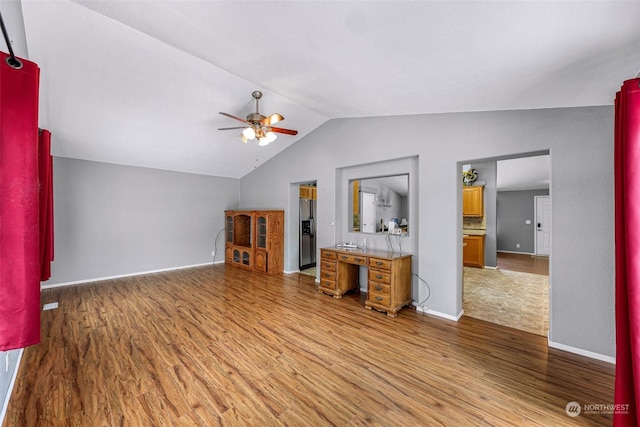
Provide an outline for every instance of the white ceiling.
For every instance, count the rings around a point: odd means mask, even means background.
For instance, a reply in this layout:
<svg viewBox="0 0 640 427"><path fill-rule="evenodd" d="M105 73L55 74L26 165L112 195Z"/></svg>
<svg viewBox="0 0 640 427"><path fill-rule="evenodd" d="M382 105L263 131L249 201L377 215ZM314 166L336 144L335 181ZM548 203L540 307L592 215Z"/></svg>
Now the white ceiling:
<svg viewBox="0 0 640 427"><path fill-rule="evenodd" d="M550 155L544 155L542 156L536 156L497 161L497 168L496 187L498 191L513 191L526 190L549 189L550 179Z"/></svg>
<svg viewBox="0 0 640 427"><path fill-rule="evenodd" d="M123 164L239 178L332 118L601 105L610 105L623 80L635 77L640 69L640 2L602 1L279 1L115 1L21 0L29 55L41 68L41 124L54 132L54 155ZM298 137L283 135L266 148L239 142L236 131L217 131L218 127L233 126L237 123L216 113L223 111L242 117L254 110L251 92L257 88L265 93L259 109L265 114L279 112L287 119L279 126L299 130Z"/></svg>

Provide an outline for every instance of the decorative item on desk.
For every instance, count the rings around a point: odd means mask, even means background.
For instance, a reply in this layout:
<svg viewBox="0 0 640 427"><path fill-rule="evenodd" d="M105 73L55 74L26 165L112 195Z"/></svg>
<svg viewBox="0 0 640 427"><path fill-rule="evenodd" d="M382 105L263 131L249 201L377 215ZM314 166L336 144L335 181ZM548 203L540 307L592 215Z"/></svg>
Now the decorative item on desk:
<svg viewBox="0 0 640 427"><path fill-rule="evenodd" d="M399 227L403 232L407 232L408 230L408 222L406 218L402 218L401 223L400 221Z"/></svg>
<svg viewBox="0 0 640 427"><path fill-rule="evenodd" d="M394 234L395 234L395 231L393 231L397 228L398 224L398 220L397 218L393 218L389 221L388 230L389 228L389 233Z"/></svg>

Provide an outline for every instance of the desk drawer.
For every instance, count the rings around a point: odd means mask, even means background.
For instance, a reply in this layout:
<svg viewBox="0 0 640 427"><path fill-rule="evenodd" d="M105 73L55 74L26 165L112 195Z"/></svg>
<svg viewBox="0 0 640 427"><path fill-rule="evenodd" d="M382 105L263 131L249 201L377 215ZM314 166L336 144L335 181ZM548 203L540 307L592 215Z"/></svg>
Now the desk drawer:
<svg viewBox="0 0 640 427"><path fill-rule="evenodd" d="M333 251L331 251L321 250L321 258L326 259L334 260L337 259L337 253Z"/></svg>
<svg viewBox="0 0 640 427"><path fill-rule="evenodd" d="M323 260L321 263L321 270L322 272L327 271L335 271L336 269L336 262L334 261L329 261Z"/></svg>
<svg viewBox="0 0 640 427"><path fill-rule="evenodd" d="M338 261L341 262L349 263L350 264L367 265L367 258L363 256L355 255L340 254L338 257Z"/></svg>
<svg viewBox="0 0 640 427"><path fill-rule="evenodd" d="M389 307L391 303L390 295L386 294L383 294L371 293L368 298L371 302L382 306Z"/></svg>
<svg viewBox="0 0 640 427"><path fill-rule="evenodd" d="M389 271L370 268L368 278L369 282L377 282L387 284L391 284L391 272Z"/></svg>
<svg viewBox="0 0 640 427"><path fill-rule="evenodd" d="M368 287L369 285L369 292L373 294L383 294L388 295L391 293L390 290L390 285L386 284L373 282L369 282Z"/></svg>
<svg viewBox="0 0 640 427"><path fill-rule="evenodd" d="M332 290L336 290L337 289L336 282L331 280L329 280L322 278L320 281L320 287L323 288Z"/></svg>
<svg viewBox="0 0 640 427"><path fill-rule="evenodd" d="M334 271L328 271L322 270L320 276L321 281L327 280L335 282L336 278L336 272Z"/></svg>
<svg viewBox="0 0 640 427"><path fill-rule="evenodd" d="M373 258L372 256L369 261L369 265L376 268L389 270L391 269L392 261L387 259Z"/></svg>

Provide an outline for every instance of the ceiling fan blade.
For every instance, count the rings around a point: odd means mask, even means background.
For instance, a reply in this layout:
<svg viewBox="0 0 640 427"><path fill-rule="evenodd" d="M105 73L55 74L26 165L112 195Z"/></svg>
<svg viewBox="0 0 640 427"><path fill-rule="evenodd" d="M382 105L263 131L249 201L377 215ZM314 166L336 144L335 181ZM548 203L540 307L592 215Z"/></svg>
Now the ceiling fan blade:
<svg viewBox="0 0 640 427"><path fill-rule="evenodd" d="M220 114L233 119L247 124L251 124L250 122L246 121L246 120L232 115L228 113L223 112L219 112L219 114Z"/></svg>
<svg viewBox="0 0 640 427"><path fill-rule="evenodd" d="M247 127L245 126L241 126L239 127L232 127L218 128L218 130L228 130L239 129L243 129Z"/></svg>
<svg viewBox="0 0 640 427"><path fill-rule="evenodd" d="M271 115L267 117L266 117L260 121L261 125L266 126L268 126L276 123L285 119L284 118L283 116L277 113L275 113Z"/></svg>
<svg viewBox="0 0 640 427"><path fill-rule="evenodd" d="M292 135L297 135L298 131L289 129L275 127L271 127L270 129L272 132L285 134Z"/></svg>

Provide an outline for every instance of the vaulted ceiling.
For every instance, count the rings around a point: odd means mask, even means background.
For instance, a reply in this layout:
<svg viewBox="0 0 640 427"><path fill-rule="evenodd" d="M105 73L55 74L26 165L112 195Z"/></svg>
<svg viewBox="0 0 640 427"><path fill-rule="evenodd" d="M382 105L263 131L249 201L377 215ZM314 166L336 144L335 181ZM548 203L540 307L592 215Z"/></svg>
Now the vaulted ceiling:
<svg viewBox="0 0 640 427"><path fill-rule="evenodd" d="M54 132L54 154L59 156L196 173L239 178L333 118L604 105L610 105L623 80L635 77L640 69L640 2L604 1L280 1L117 1L21 0L29 57L41 67L41 124ZM262 114L280 113L286 118L279 126L299 130L298 136L282 135L267 147L241 143L235 131L220 131L216 129L239 124L217 113L223 111L242 117L255 110L251 92L258 89L265 93L259 107Z"/></svg>

